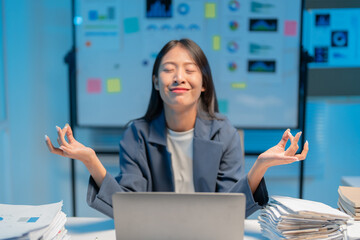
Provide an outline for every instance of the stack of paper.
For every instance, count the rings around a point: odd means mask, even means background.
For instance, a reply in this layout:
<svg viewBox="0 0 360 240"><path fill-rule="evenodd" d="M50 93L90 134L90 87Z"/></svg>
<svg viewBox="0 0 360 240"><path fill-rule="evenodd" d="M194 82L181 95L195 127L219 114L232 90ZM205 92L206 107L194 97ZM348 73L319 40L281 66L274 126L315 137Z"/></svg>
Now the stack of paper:
<svg viewBox="0 0 360 240"><path fill-rule="evenodd" d="M280 196L273 196L267 207L261 210L259 217L259 221L263 235L270 239L344 239L344 224L351 218L348 215L323 203L300 199Z"/></svg>
<svg viewBox="0 0 360 240"><path fill-rule="evenodd" d="M339 209L344 212L348 214L352 217L353 217L355 221L360 221L360 187L351 187L339 186L338 191L339 195L338 204Z"/></svg>
<svg viewBox="0 0 360 240"><path fill-rule="evenodd" d="M37 206L25 205L20 205L0 204L0 239L22 239L39 240L37 239L46 240L53 240L70 239L65 228L66 216L61 210L63 204L62 201L57 203Z"/></svg>

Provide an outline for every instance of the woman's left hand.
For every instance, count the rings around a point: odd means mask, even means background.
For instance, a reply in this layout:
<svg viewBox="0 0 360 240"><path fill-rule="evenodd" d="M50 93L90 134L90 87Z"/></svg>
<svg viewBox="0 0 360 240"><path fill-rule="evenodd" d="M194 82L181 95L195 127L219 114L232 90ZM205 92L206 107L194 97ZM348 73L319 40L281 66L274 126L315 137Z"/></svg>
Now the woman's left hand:
<svg viewBox="0 0 360 240"><path fill-rule="evenodd" d="M248 179L250 188L253 194L259 186L261 180L265 174L268 168L274 166L287 164L306 159L306 157L309 149L307 140L305 143L302 151L300 154L296 154L299 147L298 142L302 132L298 132L294 137L290 132L290 129L287 129L284 133L279 143L275 146L260 154L258 158L253 166L250 170L248 174ZM290 138L291 145L285 150L286 144Z"/></svg>
<svg viewBox="0 0 360 240"><path fill-rule="evenodd" d="M300 154L296 154L297 150L299 149L298 142L302 132L298 132L294 137L290 132L290 129L287 129L284 133L280 142L275 146L269 149L263 153L259 155L258 160L260 164L267 168L274 166L287 164L292 163L296 161L304 160L306 157L309 149L308 145L308 141L305 142L302 152ZM290 138L291 144L287 149L285 149L286 143Z"/></svg>

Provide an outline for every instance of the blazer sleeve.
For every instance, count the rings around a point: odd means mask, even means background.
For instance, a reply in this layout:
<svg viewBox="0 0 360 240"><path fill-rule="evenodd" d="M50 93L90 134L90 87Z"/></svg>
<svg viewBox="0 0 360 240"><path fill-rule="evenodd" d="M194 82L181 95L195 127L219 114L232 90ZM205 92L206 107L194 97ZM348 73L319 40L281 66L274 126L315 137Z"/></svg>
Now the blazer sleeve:
<svg viewBox="0 0 360 240"><path fill-rule="evenodd" d="M87 195L87 202L89 206L103 213L108 216L113 218L112 195L117 192L142 192L147 191L147 186L148 184L146 179L143 175L144 161L144 148L136 128L133 123L125 132L121 141L120 142L120 172L117 177L113 177L111 174L107 173L100 188L96 184L93 178L90 176Z"/></svg>
<svg viewBox="0 0 360 240"><path fill-rule="evenodd" d="M225 192L244 193L246 197L246 217L250 216L254 212L266 205L269 199L264 177L261 181L257 189L253 195L248 181L248 177L245 171L245 162L243 152L241 148L240 137L238 133L234 128L229 126L224 132L223 130L219 137L223 139L222 141L224 144L224 152L220 164L218 177L217 182L217 191L221 192Z"/></svg>

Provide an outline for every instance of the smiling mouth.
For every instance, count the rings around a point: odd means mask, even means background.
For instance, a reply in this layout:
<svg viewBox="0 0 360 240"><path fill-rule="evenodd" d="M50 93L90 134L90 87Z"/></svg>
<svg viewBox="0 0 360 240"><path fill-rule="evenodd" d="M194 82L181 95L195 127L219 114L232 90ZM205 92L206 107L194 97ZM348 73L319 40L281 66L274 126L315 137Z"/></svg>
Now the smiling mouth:
<svg viewBox="0 0 360 240"><path fill-rule="evenodd" d="M185 88L173 88L175 89L171 89L171 92L177 93L181 93L189 91L189 89Z"/></svg>

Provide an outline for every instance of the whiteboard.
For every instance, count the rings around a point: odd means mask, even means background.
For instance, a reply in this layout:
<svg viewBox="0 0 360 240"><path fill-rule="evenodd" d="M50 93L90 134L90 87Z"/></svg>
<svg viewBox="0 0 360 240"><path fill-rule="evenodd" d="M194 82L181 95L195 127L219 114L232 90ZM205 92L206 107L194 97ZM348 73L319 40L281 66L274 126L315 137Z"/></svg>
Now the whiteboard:
<svg viewBox="0 0 360 240"><path fill-rule="evenodd" d="M122 127L130 120L144 116L147 108L151 91L151 80L152 66L158 53L164 44L173 39L189 38L195 41L203 50L208 58L212 70L220 111L230 119L234 126L244 128L294 128L298 127L299 111L299 71L301 27L301 0L252 0L246 1L224 0L75 0L75 11L74 24L76 36L76 120L78 126L105 127Z"/></svg>

